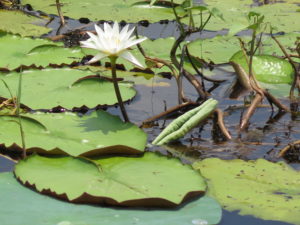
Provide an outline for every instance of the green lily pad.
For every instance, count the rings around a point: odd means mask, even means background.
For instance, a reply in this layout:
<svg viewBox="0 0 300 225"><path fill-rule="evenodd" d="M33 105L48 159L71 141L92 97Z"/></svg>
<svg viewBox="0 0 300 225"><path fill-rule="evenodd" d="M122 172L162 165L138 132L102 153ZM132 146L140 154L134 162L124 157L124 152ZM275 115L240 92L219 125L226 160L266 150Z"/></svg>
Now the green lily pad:
<svg viewBox="0 0 300 225"><path fill-rule="evenodd" d="M39 192L57 197L72 202L116 205L133 206L143 206L174 207L186 200L200 195L204 193L206 186L204 181L201 176L188 165L184 165L177 159L171 159L151 153L146 153L141 157L110 157L97 159L92 161L81 158L63 157L48 158L35 155L29 157L19 162L15 167L15 175L22 183L35 188ZM171 175L176 173L176 177Z"/></svg>
<svg viewBox="0 0 300 225"><path fill-rule="evenodd" d="M300 12L297 12L297 9L300 9L299 5L287 3L279 3L275 4L270 4L255 8L254 11L260 13L265 16L265 22L269 23L276 28L276 31L282 31L287 33L290 32L299 32L300 28L300 24L296 21L300 18Z"/></svg>
<svg viewBox="0 0 300 225"><path fill-rule="evenodd" d="M296 32L292 33L288 33L283 35L277 35L276 38L285 48L285 49L288 53L289 54L297 54L295 50L292 50L296 47L295 43L297 39L297 37L300 37L300 34ZM279 48L272 38L268 37L264 37L262 41L263 45L262 47L263 53L263 54L280 56L284 56L281 49ZM291 58L295 61L300 63L300 59L295 58Z"/></svg>
<svg viewBox="0 0 300 225"><path fill-rule="evenodd" d="M52 225L56 224L89 225L121 225L125 224L148 225L163 225L167 224L178 225L190 225L194 221L207 221L207 224L218 224L221 218L221 209L218 203L212 198L205 196L178 209L151 210L143 209L136 209L99 207L84 205L72 204L56 200L47 196L40 195L33 191L23 187L14 179L12 173L0 173L0 187L1 199L0 204L1 210L0 219L3 224L10 224L19 225L30 224L37 225L35 224Z"/></svg>
<svg viewBox="0 0 300 225"><path fill-rule="evenodd" d="M202 58L206 61L209 62L211 61L215 63L215 64L224 63L228 62L231 56L240 49L239 41L236 37L226 36L217 36L211 39L199 39L188 44L188 48L191 55Z"/></svg>
<svg viewBox="0 0 300 225"><path fill-rule="evenodd" d="M211 158L194 163L193 167L201 172L201 173L207 180L209 188L208 192L210 196L215 197L226 210L232 211L239 210L241 215L253 215L262 219L271 220L283 221L294 224L300 224L300 217L296 216L300 214L300 173L294 170L284 163L272 163L262 159L256 161L228 160L226 161L215 158Z"/></svg>
<svg viewBox="0 0 300 225"><path fill-rule="evenodd" d="M187 45L191 55L201 58L209 62L210 60L216 64L229 62L230 58L238 51L241 50L240 46L239 41L236 36L217 36L213 38L209 39L199 39L191 42ZM278 46L275 42L270 36L264 36L262 39L263 47L258 50L262 50L258 53L261 55L270 55L275 54L278 56L284 56L282 52ZM289 33L291 34L280 35L276 36L277 38L282 44L289 53L297 54L295 52L291 52L290 47L294 48L295 46L296 37L299 36L299 33ZM246 44L250 39L248 36L243 36L242 39Z"/></svg>
<svg viewBox="0 0 300 225"><path fill-rule="evenodd" d="M207 7L217 7L222 13L225 20L221 20L212 18L210 22L207 24L206 29L211 30L217 30L226 29L233 30L237 28L247 27L249 24L246 15L251 11L255 12L260 13L265 16L265 22L269 22L278 29L276 31L292 32L300 30L300 25L295 18L300 18L300 14L297 10L300 8L296 3L297 1L292 2L280 1L282 2L277 1L276 4L269 4L261 6L255 6L252 0L243 0L245 1L237 0L224 1L220 0L209 0L211 1L206 1Z"/></svg>
<svg viewBox="0 0 300 225"><path fill-rule="evenodd" d="M119 1L121 0L87 0L83 1L77 0L60 0L62 11L64 15L76 19L83 17L87 17L91 20L95 21L100 20L115 20L119 21L124 20L128 22L137 22L143 20L148 20L151 22L156 22L163 19L174 19L171 8L167 7L159 6L154 6L150 7L149 2L133 0ZM41 1L37 0L24 0L21 4L28 4L32 5L35 10L40 10L49 14L57 14L57 10L55 5L52 0L45 0ZM180 2L183 0L176 0L173 2Z"/></svg>
<svg viewBox="0 0 300 225"><path fill-rule="evenodd" d="M94 74L88 71L76 70L65 68L63 69L56 69L34 70L24 71L22 77L22 103L33 109L50 109L57 106L61 106L68 109L71 109L75 107L80 107L84 105L90 108L96 107L98 105L112 105L118 103L113 87L113 83L96 77L87 79L79 80L82 78ZM0 74L0 78L6 82L12 91L12 93L17 93L20 73L14 72L7 74ZM132 84L126 83L120 83L120 89L122 96L124 102L131 99L135 96L136 92L132 87ZM1 81L0 86L0 96L7 98L10 98L9 92Z"/></svg>
<svg viewBox="0 0 300 225"><path fill-rule="evenodd" d="M26 148L30 152L43 150L48 152L48 154L61 153L57 150L63 151L73 156L82 155L91 155L96 152L98 154L112 154L124 151L129 154L133 153L137 154L143 151L146 144L147 138L146 134L136 126L130 123L123 123L119 117L111 115L103 110L92 112L90 116L84 116L80 117L73 113L61 113L57 114L45 113L26 114L26 117L22 117L22 124L24 128ZM0 116L0 137L1 143L8 147L21 146L21 139L19 131L19 127L17 123L11 122L18 119L16 117L6 116Z"/></svg>
<svg viewBox="0 0 300 225"><path fill-rule="evenodd" d="M56 43L46 40L40 39L22 38L19 36L2 33L0 33L0 68L8 70L12 70L17 68L22 65L27 66L46 67L51 64L56 65L70 64L75 61L80 61L84 54L82 53L80 48L63 48L61 43Z"/></svg>
<svg viewBox="0 0 300 225"><path fill-rule="evenodd" d="M35 25L36 24L40 24L45 21L36 17L31 16L27 15L20 11L14 11L0 10L1 19L0 22L0 31L3 31L21 35L22 36L40 36L48 32L52 29L41 26Z"/></svg>
<svg viewBox="0 0 300 225"><path fill-rule="evenodd" d="M269 55L257 55L253 57L253 71L257 80L261 82L275 84L279 84L283 83L290 84L293 82L295 72L292 66L288 61ZM239 51L231 57L230 61L234 62L240 65L244 69L247 74L249 70L247 62L245 57L242 51Z"/></svg>

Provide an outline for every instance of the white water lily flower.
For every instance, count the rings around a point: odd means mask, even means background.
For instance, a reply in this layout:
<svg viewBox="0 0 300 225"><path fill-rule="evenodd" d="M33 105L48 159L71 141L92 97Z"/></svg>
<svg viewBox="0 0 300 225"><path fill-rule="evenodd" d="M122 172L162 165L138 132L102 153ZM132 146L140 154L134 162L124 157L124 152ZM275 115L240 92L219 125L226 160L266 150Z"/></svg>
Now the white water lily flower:
<svg viewBox="0 0 300 225"><path fill-rule="evenodd" d="M87 32L90 37L87 41L81 41L81 46L85 48L94 49L100 51L87 63L92 63L102 59L106 57L120 57L142 68L144 68L139 61L129 52L128 48L129 48L147 39L148 38L143 38L137 39L131 36L135 28L129 29L129 25L126 25L120 32L118 22L115 22L112 27L108 23L104 23L104 31L99 26L95 25L95 29L98 35L92 34L94 33Z"/></svg>

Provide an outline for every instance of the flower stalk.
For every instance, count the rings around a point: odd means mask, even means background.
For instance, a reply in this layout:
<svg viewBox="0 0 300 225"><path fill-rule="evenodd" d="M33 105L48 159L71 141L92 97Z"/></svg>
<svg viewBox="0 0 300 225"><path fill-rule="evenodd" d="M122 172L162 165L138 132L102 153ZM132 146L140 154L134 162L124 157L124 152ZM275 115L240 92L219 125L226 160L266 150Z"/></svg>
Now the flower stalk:
<svg viewBox="0 0 300 225"><path fill-rule="evenodd" d="M124 105L123 102L121 94L119 88L117 79L116 70L116 63L117 57L115 56L111 56L109 57L111 64L112 77L114 88L118 102L118 103L120 107L123 118L125 122L130 122Z"/></svg>
<svg viewBox="0 0 300 225"><path fill-rule="evenodd" d="M130 53L129 49L133 46L138 44L143 41L147 39L146 37L137 39L131 36L133 33L135 28L129 29L129 25L126 25L121 31L119 25L116 21L112 26L107 23L104 23L104 29L100 28L99 26L95 25L96 35L90 32L86 33L91 37L85 41L81 41L81 47L97 50L99 52L87 63L93 63L107 57L110 59L112 71L112 77L114 88L119 105L125 122L130 122L126 112L122 99L118 84L116 70L116 60L120 57L141 68L144 66Z"/></svg>

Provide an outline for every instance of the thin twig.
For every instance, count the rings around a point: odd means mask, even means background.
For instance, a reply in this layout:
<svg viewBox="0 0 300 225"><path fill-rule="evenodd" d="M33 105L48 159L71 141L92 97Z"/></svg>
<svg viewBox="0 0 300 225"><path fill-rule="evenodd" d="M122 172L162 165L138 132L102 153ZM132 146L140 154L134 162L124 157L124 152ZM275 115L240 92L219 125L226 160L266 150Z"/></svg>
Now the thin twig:
<svg viewBox="0 0 300 225"><path fill-rule="evenodd" d="M176 21L179 27L181 35L182 34L186 33L185 32L183 25L180 21L179 17L175 9L175 5L173 1L174 0L171 0L172 8L173 12L175 16Z"/></svg>
<svg viewBox="0 0 300 225"><path fill-rule="evenodd" d="M280 48L282 52L283 52L285 56L291 64L292 65L295 72L295 74L292 85L291 84L290 94L290 98L293 102L295 100L294 93L295 86L296 87L299 87L300 79L300 74L298 70L297 71L297 66L295 62L292 60L290 56L287 52L283 46L275 36L271 33L271 36L272 38L277 44ZM298 92L300 92L299 88L298 88Z"/></svg>
<svg viewBox="0 0 300 225"><path fill-rule="evenodd" d="M197 67L193 61L191 56L187 47L187 45L185 45L186 54L192 66L197 74L203 79L210 82L217 83L221 83L225 81L227 80L217 80L210 78L206 77L203 73L199 71Z"/></svg>
<svg viewBox="0 0 300 225"><path fill-rule="evenodd" d="M263 96L258 93L257 93L250 106L247 110L245 115L243 117L241 121L240 128L240 130L244 130L246 128L251 117L255 111L255 110L259 104L260 104L263 99Z"/></svg>
<svg viewBox="0 0 300 225"><path fill-rule="evenodd" d="M179 69L179 77L175 80L177 80L178 92L178 104L181 104L183 100L180 95L180 91L184 92L183 91L182 78L181 74L185 73L184 72L184 67L183 69L184 63L184 58L185 54L184 53L184 49L182 49L182 52L180 60Z"/></svg>
<svg viewBox="0 0 300 225"><path fill-rule="evenodd" d="M267 91L262 89L263 92L267 99L279 108L280 110L288 112L290 111L289 108L282 104L280 101Z"/></svg>
<svg viewBox="0 0 300 225"><path fill-rule="evenodd" d="M143 121L142 124L144 124L152 122L157 120L170 114L178 111L185 107L190 106L195 106L199 105L195 102L189 101L190 102L186 102L179 105L177 105L166 110L165 111L158 114Z"/></svg>
<svg viewBox="0 0 300 225"><path fill-rule="evenodd" d="M227 139L227 140L231 140L232 138L232 137L226 127L224 121L224 117L223 112L219 109L218 108L214 111L217 113L217 119L218 125L223 134Z"/></svg>
<svg viewBox="0 0 300 225"><path fill-rule="evenodd" d="M137 46L142 55L146 58L147 56L145 52L140 43L138 43ZM138 40L139 38L137 30L137 25L135 28L135 35Z"/></svg>
<svg viewBox="0 0 300 225"><path fill-rule="evenodd" d="M61 5L59 1L60 0L56 0L56 5L58 13L60 18L61 24L63 27L65 24L65 20L61 10Z"/></svg>
<svg viewBox="0 0 300 225"><path fill-rule="evenodd" d="M279 157L283 157L290 148L295 145L299 145L300 144L300 140L296 140L298 141L295 141L289 144L280 150L278 156L277 154L278 159Z"/></svg>
<svg viewBox="0 0 300 225"><path fill-rule="evenodd" d="M180 35L176 40L173 45L171 50L170 55L171 60L175 67L179 70L180 68L180 64L177 59L176 57L176 53L177 49L182 41L184 41L187 36L192 32L194 31L188 31L185 33ZM200 82L194 76L184 69L183 70L183 74L187 79L195 88L202 100L207 98L207 95L203 89L203 88Z"/></svg>

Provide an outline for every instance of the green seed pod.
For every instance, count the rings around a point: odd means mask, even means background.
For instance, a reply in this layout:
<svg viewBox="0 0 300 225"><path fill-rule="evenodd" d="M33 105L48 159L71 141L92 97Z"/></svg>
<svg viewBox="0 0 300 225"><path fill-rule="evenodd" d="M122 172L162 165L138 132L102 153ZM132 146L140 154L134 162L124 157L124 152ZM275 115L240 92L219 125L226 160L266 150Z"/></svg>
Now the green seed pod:
<svg viewBox="0 0 300 225"><path fill-rule="evenodd" d="M199 124L199 122L203 120L209 116L214 110L215 109L218 102L219 101L217 101L213 99L209 99L202 104L196 108L191 110L180 116L170 123L159 135L152 143L152 144L157 145L162 145L174 140L178 139L182 137L192 129Z"/></svg>

